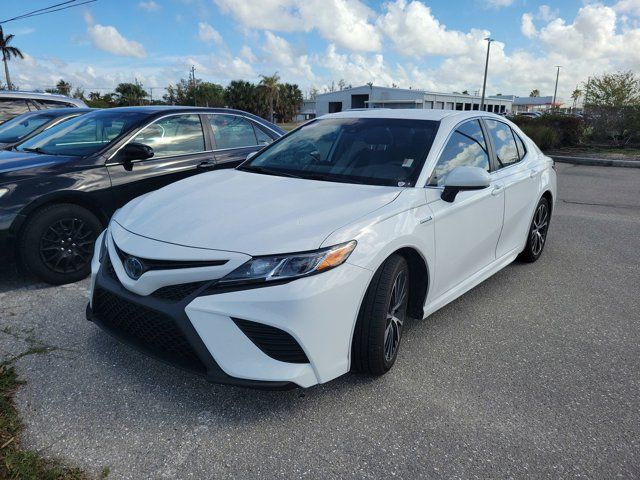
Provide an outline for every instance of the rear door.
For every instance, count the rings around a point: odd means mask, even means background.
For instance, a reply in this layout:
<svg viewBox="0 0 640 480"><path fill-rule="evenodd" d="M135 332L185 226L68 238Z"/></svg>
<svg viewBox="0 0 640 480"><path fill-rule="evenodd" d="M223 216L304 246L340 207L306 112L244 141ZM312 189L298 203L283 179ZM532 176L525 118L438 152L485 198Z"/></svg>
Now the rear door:
<svg viewBox="0 0 640 480"><path fill-rule="evenodd" d="M127 170L117 152L107 164L111 179L114 196L118 204L123 204L136 197L197 173L204 172L210 166L214 164L212 151L205 136L200 114L177 114L163 117L142 128L129 142L142 143L153 148L155 154L152 158L133 162L131 170Z"/></svg>
<svg viewBox="0 0 640 480"><path fill-rule="evenodd" d="M524 143L508 124L497 120L485 118L484 122L492 144L494 153L495 170L491 174L493 180L504 185L505 204L504 217L504 223L496 251L497 258L524 247L524 243L537 197L537 181L535 167L535 160L532 155L528 155Z"/></svg>
<svg viewBox="0 0 640 480"><path fill-rule="evenodd" d="M275 134L269 133L255 122L245 117L235 114L216 114L206 115L212 134L215 152L216 168L230 168L238 165L245 160L249 153L257 151L274 140Z"/></svg>

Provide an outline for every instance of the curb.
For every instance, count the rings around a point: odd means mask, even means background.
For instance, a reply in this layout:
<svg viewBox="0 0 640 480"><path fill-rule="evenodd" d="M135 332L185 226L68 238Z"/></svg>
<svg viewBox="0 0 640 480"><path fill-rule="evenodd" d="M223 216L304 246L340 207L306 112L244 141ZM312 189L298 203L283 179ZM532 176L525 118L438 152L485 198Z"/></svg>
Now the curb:
<svg viewBox="0 0 640 480"><path fill-rule="evenodd" d="M640 168L640 160L618 160L597 158L585 157L561 156L551 155L547 155L557 162L581 165L598 166L620 167L635 168Z"/></svg>

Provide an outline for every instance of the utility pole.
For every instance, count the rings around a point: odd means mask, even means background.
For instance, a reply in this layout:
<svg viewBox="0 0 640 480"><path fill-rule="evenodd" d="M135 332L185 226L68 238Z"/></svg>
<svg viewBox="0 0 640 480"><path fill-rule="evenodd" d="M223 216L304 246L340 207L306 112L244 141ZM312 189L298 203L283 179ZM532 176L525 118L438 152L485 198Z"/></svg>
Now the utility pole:
<svg viewBox="0 0 640 480"><path fill-rule="evenodd" d="M558 85L559 73L561 66L557 65L559 66L556 66L557 70L554 93L553 99L552 108L556 108L556 103L557 89Z"/></svg>
<svg viewBox="0 0 640 480"><path fill-rule="evenodd" d="M192 66L191 69L190 76L191 76L193 92L194 102L194 106L197 106L196 93L196 87L195 70L195 66Z"/></svg>
<svg viewBox="0 0 640 480"><path fill-rule="evenodd" d="M495 40L489 37L487 37L483 40L487 41L487 49L485 67L483 84L481 101L480 108L481 111L484 111L484 107L486 91L486 85L488 70L489 57L490 53L490 49L491 43Z"/></svg>

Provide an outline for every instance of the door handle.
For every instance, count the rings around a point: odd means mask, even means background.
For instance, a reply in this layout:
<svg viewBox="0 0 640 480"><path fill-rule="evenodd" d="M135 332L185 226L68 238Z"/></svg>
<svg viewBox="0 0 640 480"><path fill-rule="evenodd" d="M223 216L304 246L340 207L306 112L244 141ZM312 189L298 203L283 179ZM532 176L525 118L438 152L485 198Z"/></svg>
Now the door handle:
<svg viewBox="0 0 640 480"><path fill-rule="evenodd" d="M503 189L503 186L501 185L495 185L491 192L491 195L494 196L500 195Z"/></svg>
<svg viewBox="0 0 640 480"><path fill-rule="evenodd" d="M207 160L200 162L197 166L197 168L202 169L213 168L216 166L216 162L213 160Z"/></svg>

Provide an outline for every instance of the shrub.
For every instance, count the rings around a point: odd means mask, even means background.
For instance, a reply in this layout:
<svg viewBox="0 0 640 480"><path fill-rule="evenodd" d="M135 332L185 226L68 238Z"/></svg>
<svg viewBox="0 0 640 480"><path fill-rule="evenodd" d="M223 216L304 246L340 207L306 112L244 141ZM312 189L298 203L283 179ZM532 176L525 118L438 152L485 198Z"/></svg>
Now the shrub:
<svg viewBox="0 0 640 480"><path fill-rule="evenodd" d="M588 138L593 141L598 142L606 142L615 147L623 147L635 141L640 141L640 106L610 107L602 106L598 107L590 106L587 110L585 117L586 119Z"/></svg>
<svg viewBox="0 0 640 480"><path fill-rule="evenodd" d="M534 118L523 116L517 116L512 120L531 138L543 149L574 146L578 145L582 138L584 131L584 122L582 118L568 115L550 114Z"/></svg>
<svg viewBox="0 0 640 480"><path fill-rule="evenodd" d="M523 131L530 139L534 141L539 148L543 150L547 150L559 147L561 144L558 134L551 128L547 126L535 124L534 122L527 122L527 124L520 126Z"/></svg>

